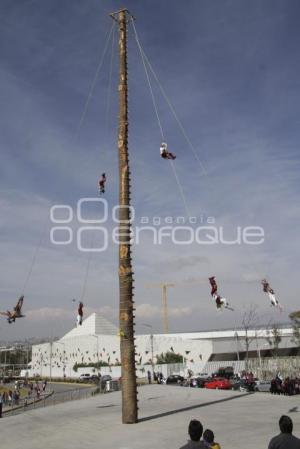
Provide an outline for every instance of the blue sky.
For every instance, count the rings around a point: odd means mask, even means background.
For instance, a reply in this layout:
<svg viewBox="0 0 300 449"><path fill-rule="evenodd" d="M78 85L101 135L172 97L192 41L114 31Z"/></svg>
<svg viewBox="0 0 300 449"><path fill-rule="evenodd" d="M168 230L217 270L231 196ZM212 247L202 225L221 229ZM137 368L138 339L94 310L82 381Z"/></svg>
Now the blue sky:
<svg viewBox="0 0 300 449"><path fill-rule="evenodd" d="M145 284L165 281L177 283L169 294L170 330L178 331L223 327L240 324L242 315L250 303L256 304L262 321L285 321L289 312L298 307L296 292L299 252L299 98L300 88L299 25L300 6L298 1L212 1L190 0L185 6L178 0L160 2L155 1L128 1L126 6L137 18L135 24L143 47L205 168L204 175L155 83L153 88L167 142L177 155L175 165L189 210L196 217L212 215L231 237L237 226L262 226L265 232L265 243L259 247L233 246L179 246L168 243L157 247L148 236L134 250L138 331L145 331L140 323L151 323L155 331L161 331L160 290L147 288ZM115 39L109 110L107 115L107 104L111 49L110 44L79 135L78 128L88 93L112 23L108 13L124 5L116 1L42 0L2 0L0 8L0 83L1 87L0 132L1 164L0 168L1 308L8 309L21 292L38 242L42 240L25 293L25 310L28 318L10 329L4 319L0 325L0 339L37 335L62 334L73 325L75 314L71 299L81 297L88 255L77 251L75 245L54 247L49 240L49 211L52 204L68 204L75 208L78 199L96 195L98 175L105 170L108 176L106 197L111 208L117 203L118 175L116 137L118 108L117 89L117 34ZM130 121L129 142L134 204L138 221L141 216L185 216L186 212L171 166L159 157L160 134L133 31L129 29L129 101ZM96 310L115 321L118 307L117 248L112 244L107 252L92 256L84 300L87 313ZM230 300L236 311L216 315L205 280L212 274L217 274L221 293ZM267 298L262 294L258 279L267 275L285 309L282 315L270 309Z"/></svg>

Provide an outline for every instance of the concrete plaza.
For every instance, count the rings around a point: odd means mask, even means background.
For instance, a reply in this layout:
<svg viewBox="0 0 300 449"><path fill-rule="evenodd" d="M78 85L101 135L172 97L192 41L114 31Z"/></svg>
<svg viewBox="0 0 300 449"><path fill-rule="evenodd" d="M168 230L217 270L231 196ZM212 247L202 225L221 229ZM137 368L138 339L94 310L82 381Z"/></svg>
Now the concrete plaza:
<svg viewBox="0 0 300 449"><path fill-rule="evenodd" d="M139 387L140 423L132 425L121 425L121 392L116 392L30 411L20 415L3 418L0 422L1 447L12 449L77 449L81 448L88 449L161 449L180 448L187 440L187 429L190 419L199 419L205 428L211 428L222 448L262 449L267 448L270 438L278 432L278 420L281 414L289 414L294 422L294 434L300 437L300 397L273 396L267 393L250 394L231 391L218 391L159 385Z"/></svg>

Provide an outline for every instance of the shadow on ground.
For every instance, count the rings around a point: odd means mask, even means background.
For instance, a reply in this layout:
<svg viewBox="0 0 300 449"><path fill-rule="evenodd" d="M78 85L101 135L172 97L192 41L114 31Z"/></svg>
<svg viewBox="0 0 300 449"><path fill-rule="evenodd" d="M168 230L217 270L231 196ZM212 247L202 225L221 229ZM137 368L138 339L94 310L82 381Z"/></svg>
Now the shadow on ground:
<svg viewBox="0 0 300 449"><path fill-rule="evenodd" d="M245 393L235 396L221 399L209 402L201 403L203 404L198 404L169 411L146 417L142 418L139 419L139 422L143 422L156 419L183 412L188 411L199 408L206 407L212 405L229 401L231 401L247 396L255 394L252 392L248 392L250 393Z"/></svg>

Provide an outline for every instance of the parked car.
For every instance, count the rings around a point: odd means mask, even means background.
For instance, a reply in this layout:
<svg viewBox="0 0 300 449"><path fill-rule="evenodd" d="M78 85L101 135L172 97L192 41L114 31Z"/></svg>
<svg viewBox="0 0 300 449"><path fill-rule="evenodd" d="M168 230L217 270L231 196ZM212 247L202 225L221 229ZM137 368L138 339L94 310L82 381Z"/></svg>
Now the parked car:
<svg viewBox="0 0 300 449"><path fill-rule="evenodd" d="M212 378L208 376L204 377L195 377L190 380L193 381L193 385L190 386L195 386L199 388L204 388L206 382L207 382L213 379ZM195 384L196 382L196 386Z"/></svg>
<svg viewBox="0 0 300 449"><path fill-rule="evenodd" d="M96 383L98 383L100 381L100 377L101 376L94 374L90 376L89 381Z"/></svg>
<svg viewBox="0 0 300 449"><path fill-rule="evenodd" d="M184 377L180 375L176 374L174 374L167 377L166 384L180 384L184 382Z"/></svg>
<svg viewBox="0 0 300 449"><path fill-rule="evenodd" d="M79 380L82 381L89 381L91 377L91 375L87 373L83 373L85 374L82 374L79 376Z"/></svg>
<svg viewBox="0 0 300 449"><path fill-rule="evenodd" d="M242 392L244 391L248 392L255 391L255 387L256 385L254 381L252 382L250 382L244 379L231 379L230 381L232 385L232 389L234 390L238 390Z"/></svg>
<svg viewBox="0 0 300 449"><path fill-rule="evenodd" d="M229 366L225 367L220 367L217 372L213 373L212 377L220 377L230 379L234 377L234 369L232 366Z"/></svg>
<svg viewBox="0 0 300 449"><path fill-rule="evenodd" d="M208 373L200 373L196 376L197 378L206 379L210 377Z"/></svg>
<svg viewBox="0 0 300 449"><path fill-rule="evenodd" d="M255 391L264 392L270 392L271 390L271 383L270 381L260 380L256 380L255 383L255 388L254 386Z"/></svg>
<svg viewBox="0 0 300 449"><path fill-rule="evenodd" d="M228 379L224 378L215 378L211 380L206 382L205 381L204 387L210 389L232 389L232 385L230 381Z"/></svg>

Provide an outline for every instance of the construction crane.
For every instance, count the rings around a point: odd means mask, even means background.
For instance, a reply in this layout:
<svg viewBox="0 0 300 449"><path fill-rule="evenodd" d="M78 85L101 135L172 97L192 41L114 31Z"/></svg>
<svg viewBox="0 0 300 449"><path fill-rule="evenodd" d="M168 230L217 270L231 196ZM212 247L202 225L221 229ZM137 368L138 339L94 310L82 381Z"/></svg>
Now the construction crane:
<svg viewBox="0 0 300 449"><path fill-rule="evenodd" d="M163 330L166 335L169 331L168 318L168 314L167 295L167 288L170 287L174 287L175 285L176 284L168 283L158 283L156 284L147 284L147 287L158 287L162 288L162 305L163 325Z"/></svg>

